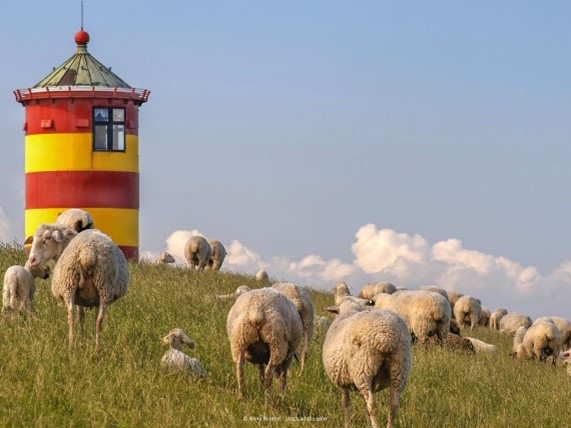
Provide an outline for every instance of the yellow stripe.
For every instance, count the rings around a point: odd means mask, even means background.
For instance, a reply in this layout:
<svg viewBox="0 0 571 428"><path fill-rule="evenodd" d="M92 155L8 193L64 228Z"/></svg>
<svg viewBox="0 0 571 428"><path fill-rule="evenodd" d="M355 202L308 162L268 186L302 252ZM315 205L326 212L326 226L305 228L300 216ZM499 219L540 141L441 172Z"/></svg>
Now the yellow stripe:
<svg viewBox="0 0 571 428"><path fill-rule="evenodd" d="M138 135L126 134L126 152L93 152L92 147L92 133L66 133L64 134L33 134L25 137L25 172L66 171L80 171L84 170L138 172Z"/></svg>
<svg viewBox="0 0 571 428"><path fill-rule="evenodd" d="M138 210L130 209L94 208L85 208L77 207L87 211L92 215L95 227L111 237L114 242L120 246L133 246L138 247L139 243L139 219ZM25 237L30 237L41 223L50 223L54 222L58 215L67 208L50 208L48 209L31 209L25 210Z"/></svg>

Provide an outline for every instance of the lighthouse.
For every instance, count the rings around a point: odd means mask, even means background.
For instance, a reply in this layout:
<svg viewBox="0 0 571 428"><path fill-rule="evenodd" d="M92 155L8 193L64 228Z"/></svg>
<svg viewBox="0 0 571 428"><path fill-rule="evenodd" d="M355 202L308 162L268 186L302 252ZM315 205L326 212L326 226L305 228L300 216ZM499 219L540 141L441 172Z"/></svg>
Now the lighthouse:
<svg viewBox="0 0 571 428"><path fill-rule="evenodd" d="M93 217L95 227L110 236L129 259L139 259L139 210L138 111L140 106L147 101L150 91L132 87L87 52L90 35L82 29L75 36L76 52L33 87L14 91L16 99L25 109L25 237L31 236L40 223L53 223L59 214L69 208L79 208L89 212Z"/></svg>

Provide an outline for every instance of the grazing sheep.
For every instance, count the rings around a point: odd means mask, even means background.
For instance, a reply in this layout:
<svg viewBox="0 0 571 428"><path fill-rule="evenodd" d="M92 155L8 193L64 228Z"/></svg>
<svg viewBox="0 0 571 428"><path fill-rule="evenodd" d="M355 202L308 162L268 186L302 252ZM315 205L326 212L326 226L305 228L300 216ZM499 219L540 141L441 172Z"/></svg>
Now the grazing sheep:
<svg viewBox="0 0 571 428"><path fill-rule="evenodd" d="M198 378L207 378L208 376L206 371L199 360L188 356L182 350L182 344L186 344L191 350L195 348L195 344L189 336L180 328L174 328L161 340L161 344L165 346L169 346L169 350L164 354L161 360L161 365L170 369L175 372L182 373L187 373Z"/></svg>
<svg viewBox="0 0 571 428"><path fill-rule="evenodd" d="M40 268L32 268L27 261L24 266L11 266L5 271L3 285L3 306L2 311L6 316L11 312L17 311L21 314L27 314L31 313L36 288L34 278L48 279L50 271L47 266Z"/></svg>
<svg viewBox="0 0 571 428"><path fill-rule="evenodd" d="M491 328L499 331L500 329L500 322L501 318L507 314L508 310L504 308L498 308L494 310L490 316L489 324Z"/></svg>
<svg viewBox="0 0 571 428"><path fill-rule="evenodd" d="M478 339L470 337L466 337L473 345L477 353L478 352L490 353L494 353L497 351L497 347L493 344L489 344Z"/></svg>
<svg viewBox="0 0 571 428"><path fill-rule="evenodd" d="M426 286L421 286L416 289L418 290L422 290L434 292L441 294L447 301L449 301L448 292L442 288L435 285L424 285Z"/></svg>
<svg viewBox="0 0 571 428"><path fill-rule="evenodd" d="M454 312L454 308L456 303L459 298L463 296L463 294L458 292L452 291L447 291L448 298L449 304L450 302L452 318L454 318L455 317Z"/></svg>
<svg viewBox="0 0 571 428"><path fill-rule="evenodd" d="M206 267L212 255L212 250L209 243L204 237L195 235L189 238L185 245L184 254L188 265L191 269L204 270Z"/></svg>
<svg viewBox="0 0 571 428"><path fill-rule="evenodd" d="M326 373L330 379L341 391L345 428L350 426L350 389L355 388L362 394L366 402L366 410L372 428L378 428L374 393L390 386L390 406L388 416L387 427L391 427L398 413L400 396L405 387L412 364L411 337L407 327L402 318L393 312L378 309L366 310L362 305L347 299L338 307L329 307L329 311L338 314L327 332L323 346L322 359Z"/></svg>
<svg viewBox="0 0 571 428"><path fill-rule="evenodd" d="M262 269L258 271L255 276L256 280L261 282L262 281L269 281L269 276L267 272L264 270Z"/></svg>
<svg viewBox="0 0 571 428"><path fill-rule="evenodd" d="M300 316L303 328L303 333L301 359L301 369L303 372L308 355L310 342L313 336L314 328L314 305L308 288L303 286L291 283L277 283L272 285L272 287L290 299L294 305Z"/></svg>
<svg viewBox="0 0 571 428"><path fill-rule="evenodd" d="M511 312L503 316L500 321L500 332L514 336L517 329L521 326L528 328L532 325L532 321L530 317L526 315L519 313L515 312Z"/></svg>
<svg viewBox="0 0 571 428"><path fill-rule="evenodd" d="M55 222L64 226L72 229L79 233L85 230L94 228L94 222L92 217L90 213L86 211L79 209L75 208L71 208L66 210L59 214Z"/></svg>
<svg viewBox="0 0 571 428"><path fill-rule="evenodd" d="M212 270L218 272L220 269L227 254L226 249L220 241L216 240L210 240L209 242L211 249L211 255L208 261L206 268L208 270Z"/></svg>
<svg viewBox="0 0 571 428"><path fill-rule="evenodd" d="M175 263L176 260L174 258L171 254L165 251L160 254L157 261L159 262L157 263L168 264Z"/></svg>
<svg viewBox="0 0 571 428"><path fill-rule="evenodd" d="M561 317L555 316L550 317L559 330L561 334L561 349L566 352L571 346L571 321Z"/></svg>
<svg viewBox="0 0 571 428"><path fill-rule="evenodd" d="M66 305L68 310L69 338L69 344L73 345L75 317L75 305L79 306L79 319L82 334L84 330L85 308L98 307L95 323L95 352L100 351L100 336L107 307L127 293L129 278L128 266L124 255L117 245L106 235L96 229L89 229L79 233L65 245L65 240L55 241L58 247L54 249L53 242L56 236L65 234L66 230L71 230L57 224L51 225L40 225L34 234L34 240L29 258L30 266L35 267L41 266L56 254L60 254L54 268L51 286L52 294ZM41 239L47 239L47 245L41 245ZM50 239L45 238L49 233Z"/></svg>
<svg viewBox="0 0 571 428"><path fill-rule="evenodd" d="M472 354L476 353L475 347L472 343L468 338L464 338L457 334L449 332L443 344L444 346L448 348L457 350L466 351ZM431 343L437 344L437 336L434 335L429 338L428 342Z"/></svg>
<svg viewBox="0 0 571 428"><path fill-rule="evenodd" d="M236 364L236 374L238 386L238 398L243 399L243 367L244 359L258 366L259 376L267 398L269 394L274 372L279 375L281 386L281 397L284 398L287 382L287 372L293 357L301 341L303 333L303 326L299 315L293 303L284 295L272 288L263 288L250 291L239 296L230 310L227 317L227 331L233 360Z"/></svg>
<svg viewBox="0 0 571 428"><path fill-rule="evenodd" d="M392 284L388 282L377 282L375 283L369 283L365 284L359 293L358 297L369 300L373 298L376 294L381 293L393 294L396 290L396 287Z"/></svg>
<svg viewBox="0 0 571 428"><path fill-rule="evenodd" d="M473 297L468 295L464 295L459 298L454 305L455 320L459 325L461 327L469 325L471 330L477 325L480 318L481 312L481 304L479 300Z"/></svg>
<svg viewBox="0 0 571 428"><path fill-rule="evenodd" d="M225 295L219 295L215 296L219 299L226 300L235 300L237 297L246 292L251 291L251 287L244 285L240 285L242 286L237 287L236 291L233 293Z"/></svg>
<svg viewBox="0 0 571 428"><path fill-rule="evenodd" d="M393 311L400 315L406 323L412 336L423 343L427 341L430 336L437 335L439 344L446 339L450 326L450 319L451 315L449 302L444 297L437 293L421 290L411 290L409 291L400 291L389 295L382 293L375 296L375 307Z"/></svg>
<svg viewBox="0 0 571 428"><path fill-rule="evenodd" d="M489 327L489 323L491 314L489 309L485 307L481 307L481 313L479 321L478 320L478 325L485 327Z"/></svg>
<svg viewBox="0 0 571 428"><path fill-rule="evenodd" d="M534 324L527 329L521 339L522 327L518 328L514 342L515 356L519 358L537 358L543 362L550 356L552 357L552 364L556 365L556 357L560 354L561 335L557 327L553 323L544 321Z"/></svg>
<svg viewBox="0 0 571 428"><path fill-rule="evenodd" d="M554 324L554 322L552 318L547 316L543 316L541 317L540 317L535 320L534 320L532 325L541 322L548 322Z"/></svg>

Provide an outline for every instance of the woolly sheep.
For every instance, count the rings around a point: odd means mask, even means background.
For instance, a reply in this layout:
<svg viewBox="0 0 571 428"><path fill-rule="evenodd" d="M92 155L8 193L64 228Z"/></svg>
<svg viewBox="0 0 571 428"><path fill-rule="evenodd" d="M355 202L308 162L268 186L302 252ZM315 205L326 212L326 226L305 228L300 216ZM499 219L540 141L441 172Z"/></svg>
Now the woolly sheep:
<svg viewBox="0 0 571 428"><path fill-rule="evenodd" d="M562 359L564 365L567 366L567 374L571 376L571 350L566 350L565 352L561 352L560 356Z"/></svg>
<svg viewBox="0 0 571 428"><path fill-rule="evenodd" d="M479 300L473 297L468 295L464 295L459 298L454 305L454 309L455 319L459 326L461 327L469 325L471 330L477 325L480 318L481 312L481 304Z"/></svg>
<svg viewBox="0 0 571 428"><path fill-rule="evenodd" d="M494 353L497 351L497 347L493 344L489 344L478 339L470 337L466 337L473 345L476 351L477 352Z"/></svg>
<svg viewBox="0 0 571 428"><path fill-rule="evenodd" d="M374 298L376 308L387 309L395 312L403 318L407 325L412 336L422 342L426 342L430 336L437 335L439 344L444 341L449 331L451 314L449 302L444 297L437 293L421 290L411 290L409 291L401 291L391 294L379 294Z"/></svg>
<svg viewBox="0 0 571 428"><path fill-rule="evenodd" d="M391 427L398 413L400 396L404 389L409 375L412 363L411 344L411 336L403 319L393 312L377 309L367 310L361 305L350 300L344 300L339 307L331 307L327 310L338 314L327 332L323 346L322 359L326 373L330 379L341 391L345 427L349 427L350 419L350 388L356 388L363 396L366 403L366 411L372 428L378 427L376 405L373 393L390 386L390 406L388 416L387 427Z"/></svg>
<svg viewBox="0 0 571 428"><path fill-rule="evenodd" d="M561 335L557 327L553 323L544 321L531 325L525 333L521 341L519 333L516 340L522 342L517 344L514 338L515 356L519 358L537 358L541 361L545 361L550 355L552 358L552 364L556 365L556 357L560 354ZM520 333L522 330L518 330Z"/></svg>
<svg viewBox="0 0 571 428"><path fill-rule="evenodd" d="M514 336L517 329L521 326L528 328L532 325L532 321L530 317L526 315L520 313L514 312L510 312L502 317L500 321L500 332Z"/></svg>
<svg viewBox="0 0 571 428"><path fill-rule="evenodd" d="M500 328L500 319L508 313L507 309L503 308L498 308L494 310L490 316L489 324L490 328L497 330L501 329Z"/></svg>
<svg viewBox="0 0 571 428"><path fill-rule="evenodd" d="M277 283L272 285L272 287L290 299L294 305L300 316L303 328L303 333L301 359L301 369L303 372L303 369L307 360L309 349L309 345L314 333L314 305L309 291L307 287L291 283Z"/></svg>
<svg viewBox="0 0 571 428"><path fill-rule="evenodd" d="M434 292L441 294L448 302L450 300L449 299L447 291L442 288L435 285L424 285L426 286L421 286L416 289L418 290L422 290Z"/></svg>
<svg viewBox="0 0 571 428"><path fill-rule="evenodd" d="M209 242L211 249L211 255L208 261L206 268L208 270L212 270L216 272L219 271L227 254L226 249L220 241L216 240L210 240Z"/></svg>
<svg viewBox="0 0 571 428"><path fill-rule="evenodd" d="M175 263L176 260L174 258L171 254L165 251L161 253L160 254L157 261L158 261L158 263L168 264Z"/></svg>
<svg viewBox="0 0 571 428"><path fill-rule="evenodd" d="M264 270L262 269L258 271L255 276L256 280L261 282L262 281L269 281L269 276L267 272Z"/></svg>
<svg viewBox="0 0 571 428"><path fill-rule="evenodd" d="M182 345L186 344L192 351L195 347L195 343L181 328L174 328L166 336L161 339L161 344L165 346L169 346L169 348L163 356L161 360L161 365L170 369L175 372L182 373L187 373L198 378L207 378L208 376L206 371L199 360L188 356L182 350Z"/></svg>
<svg viewBox="0 0 571 428"><path fill-rule="evenodd" d="M204 237L195 235L189 238L185 245L184 254L188 265L191 269L204 270L206 267L212 255L212 250L209 243Z"/></svg>
<svg viewBox="0 0 571 428"><path fill-rule="evenodd" d="M376 282L374 283L369 283L365 284L359 293L358 297L366 299L372 299L376 294L381 293L393 294L396 290L396 287L392 284L388 282Z"/></svg>
<svg viewBox="0 0 571 428"><path fill-rule="evenodd" d="M561 348L564 352L569 349L571 345L571 321L561 317L555 316L550 317L559 330L561 334Z"/></svg>
<svg viewBox="0 0 571 428"><path fill-rule="evenodd" d="M448 299L449 302L451 307L451 314L453 319L455 317L454 312L454 307L458 299L463 296L463 294L458 292L452 291L447 291Z"/></svg>
<svg viewBox="0 0 571 428"><path fill-rule="evenodd" d="M27 261L24 266L11 266L5 271L3 285L3 305L2 312L6 315L12 312L18 312L21 314L31 313L36 288L34 278L47 279L50 271L48 267L38 268L32 268Z"/></svg>
<svg viewBox="0 0 571 428"><path fill-rule="evenodd" d="M294 305L286 296L271 288L263 288L250 291L239 296L230 310L227 317L227 332L230 343L232 358L236 365L236 374L238 386L238 398L243 399L243 364L245 360L257 365L259 372L259 377L267 398L269 394L274 372L279 375L281 386L281 397L284 398L287 382L287 372L293 357L301 341L303 333L303 326L299 315Z"/></svg>
<svg viewBox="0 0 571 428"><path fill-rule="evenodd" d="M489 309L485 307L481 307L481 313L479 321L478 320L478 325L485 327L489 327L489 323L491 314Z"/></svg>
<svg viewBox="0 0 571 428"><path fill-rule="evenodd" d="M31 266L40 266L47 261L50 254L60 254L54 268L51 286L52 294L66 305L68 310L69 342L71 346L74 340L75 306L79 306L79 320L82 334L84 329L85 308L98 307L95 323L95 353L100 350L100 338L103 322L108 305L113 303L127 293L129 278L129 273L126 259L122 252L110 237L95 229L88 229L78 234L64 247L65 241L55 241L58 247L54 252L53 243L55 236L65 234L68 229L58 224L51 225L40 225L34 234L34 239L29 259ZM50 234L46 247L38 241Z"/></svg>
<svg viewBox="0 0 571 428"><path fill-rule="evenodd" d="M79 209L75 208L71 208L66 210L59 214L55 222L64 226L72 229L79 233L85 230L94 228L94 222L92 217L90 213L86 211Z"/></svg>

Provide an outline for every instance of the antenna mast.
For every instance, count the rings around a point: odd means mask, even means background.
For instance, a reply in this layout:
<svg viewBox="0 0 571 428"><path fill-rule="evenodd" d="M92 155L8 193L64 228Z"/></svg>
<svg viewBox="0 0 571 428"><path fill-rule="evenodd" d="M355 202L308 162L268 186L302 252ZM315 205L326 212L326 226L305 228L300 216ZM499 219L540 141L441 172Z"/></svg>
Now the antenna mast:
<svg viewBox="0 0 571 428"><path fill-rule="evenodd" d="M81 30L83 30L84 16L84 4L83 0L81 0Z"/></svg>

